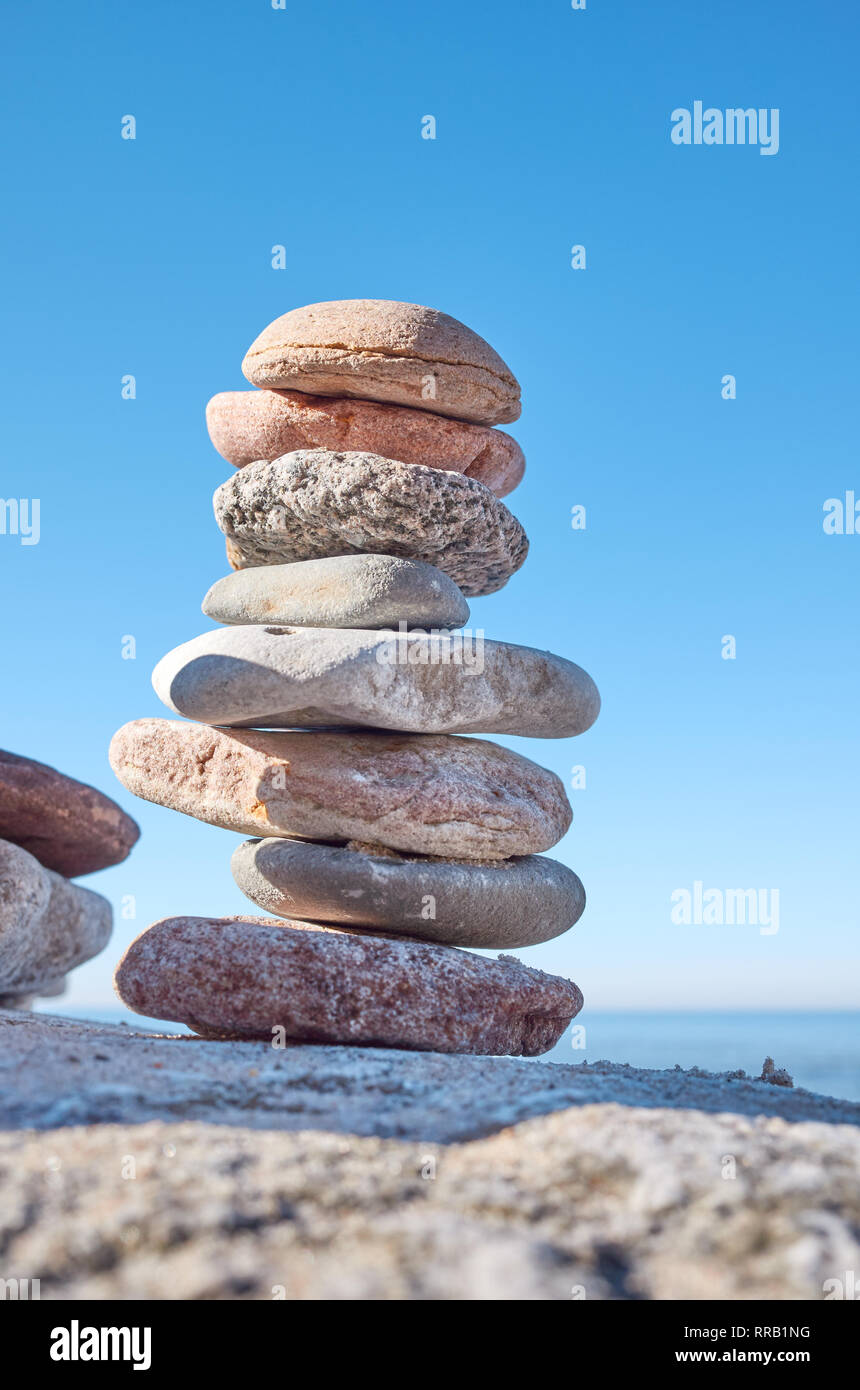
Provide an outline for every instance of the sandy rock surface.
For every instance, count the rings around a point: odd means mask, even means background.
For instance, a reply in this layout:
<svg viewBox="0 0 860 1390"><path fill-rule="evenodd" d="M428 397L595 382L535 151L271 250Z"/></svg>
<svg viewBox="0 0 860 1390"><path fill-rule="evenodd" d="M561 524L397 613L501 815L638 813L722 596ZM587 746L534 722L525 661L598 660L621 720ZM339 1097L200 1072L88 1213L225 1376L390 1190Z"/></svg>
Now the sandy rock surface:
<svg viewBox="0 0 860 1390"><path fill-rule="evenodd" d="M778 1117L831 1124L860 1125L860 1104L697 1069L648 1070L602 1062L569 1065L538 1060L413 1053L395 1049L296 1045L280 1049L260 1041L212 1041L166 1031L164 1035L128 1027L8 1011L0 1015L0 1128L51 1128L107 1122L133 1124L152 1119L195 1120L264 1129L295 1130L320 1129L348 1133L452 1142L474 1138L549 1112L592 1103L616 1102L625 1106Z"/></svg>
<svg viewBox="0 0 860 1390"><path fill-rule="evenodd" d="M744 1079L689 1072L404 1053L383 1049L303 1047L276 1051L268 1045L133 1035L130 1029L0 1013L0 1235L6 1276L41 1278L41 1298L376 1300L822 1299L825 1283L860 1267L860 1106Z"/></svg>

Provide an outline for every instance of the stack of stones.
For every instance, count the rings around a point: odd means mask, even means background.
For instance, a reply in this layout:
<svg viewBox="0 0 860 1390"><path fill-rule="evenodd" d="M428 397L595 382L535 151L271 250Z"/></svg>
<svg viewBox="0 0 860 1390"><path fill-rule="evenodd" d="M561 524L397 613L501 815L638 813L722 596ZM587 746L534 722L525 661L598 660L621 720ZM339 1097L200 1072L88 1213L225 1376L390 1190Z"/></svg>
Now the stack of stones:
<svg viewBox="0 0 860 1390"><path fill-rule="evenodd" d="M166 655L152 680L162 702L191 723L145 718L123 727L112 740L111 761L119 779L136 795L247 836L231 860L238 887L270 917L172 918L155 924L132 944L116 971L117 993L133 1011L185 1023L205 1037L260 1037L460 1052L534 1054L552 1047L583 1002L577 985L526 966L507 954L493 960L464 948L514 950L568 931L585 907L582 883L569 868L541 855L566 833L573 813L557 776L494 742L463 735L500 733L543 738L577 736L597 718L600 697L589 675L563 657L462 632L470 616L467 598L499 590L524 561L529 543L519 523L500 499L520 481L525 463L517 443L493 426L519 417L519 386L506 364L481 338L447 315L412 304L360 300L313 305L281 316L252 344L242 368L256 390L216 395L206 412L212 441L237 472L214 493L215 512L233 572L213 584L202 606L220 625Z"/></svg>
<svg viewBox="0 0 860 1390"><path fill-rule="evenodd" d="M38 996L56 996L64 993L66 973L100 952L110 937L112 926L111 904L102 896L69 880L121 862L126 858L139 835L138 825L111 800L93 788L30 759L0 750L0 1007L25 1008Z"/></svg>

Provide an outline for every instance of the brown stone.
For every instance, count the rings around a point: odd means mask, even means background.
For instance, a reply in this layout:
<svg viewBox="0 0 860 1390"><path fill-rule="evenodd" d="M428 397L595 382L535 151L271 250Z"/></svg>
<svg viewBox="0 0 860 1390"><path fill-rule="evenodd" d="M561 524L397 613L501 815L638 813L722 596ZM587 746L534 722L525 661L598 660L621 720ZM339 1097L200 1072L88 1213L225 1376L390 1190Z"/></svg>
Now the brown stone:
<svg viewBox="0 0 860 1390"><path fill-rule="evenodd" d="M448 1053L535 1055L551 1049L582 1006L582 994L573 982L532 969L509 957L494 961L454 948L289 921L242 917L216 919L177 917L157 922L132 943L116 970L115 985L120 999L133 1011L152 1017L183 1022L201 1035L279 1039L321 1043L371 1045Z"/></svg>
<svg viewBox="0 0 860 1390"><path fill-rule="evenodd" d="M286 389L328 396L360 398L400 404L485 425L515 421L520 415L520 386L510 369L486 341L453 317L428 307L394 301L365 299L317 303L292 310L269 324L252 344L242 364L243 375L256 386Z"/></svg>
<svg viewBox="0 0 860 1390"><path fill-rule="evenodd" d="M142 719L123 726L114 737L110 750L111 765L122 783L137 796L247 836L284 836L343 843L353 840L421 854L477 859L502 859L549 850L566 832L573 815L560 778L513 751L488 741L458 736L352 732L238 732L170 720Z"/></svg>
<svg viewBox="0 0 860 1390"><path fill-rule="evenodd" d="M297 449L323 448L336 451L364 451L405 462L462 472L487 486L498 498L509 494L523 478L525 462L520 445L507 433L419 410L375 402L308 395L295 391L256 390L221 392L209 401L206 411L207 426L213 445L226 460L240 468L260 460L271 460Z"/></svg>
<svg viewBox="0 0 860 1390"><path fill-rule="evenodd" d="M118 863L126 858L139 836L139 827L114 801L95 789L31 759L0 750L0 837L25 849L45 866L67 877L87 874Z"/></svg>

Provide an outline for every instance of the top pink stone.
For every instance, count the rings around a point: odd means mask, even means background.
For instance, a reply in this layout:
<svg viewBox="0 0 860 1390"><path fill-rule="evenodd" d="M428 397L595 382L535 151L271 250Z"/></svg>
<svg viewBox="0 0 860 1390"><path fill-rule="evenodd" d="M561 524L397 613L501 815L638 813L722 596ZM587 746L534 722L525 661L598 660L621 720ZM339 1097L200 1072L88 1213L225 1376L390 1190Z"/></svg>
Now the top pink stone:
<svg viewBox="0 0 860 1390"><path fill-rule="evenodd" d="M389 402L488 426L516 420L520 414L520 385L506 364L483 339L453 317L423 306L384 300L348 300L326 302L294 309L272 322L251 345L241 367L246 378L258 387Z"/></svg>

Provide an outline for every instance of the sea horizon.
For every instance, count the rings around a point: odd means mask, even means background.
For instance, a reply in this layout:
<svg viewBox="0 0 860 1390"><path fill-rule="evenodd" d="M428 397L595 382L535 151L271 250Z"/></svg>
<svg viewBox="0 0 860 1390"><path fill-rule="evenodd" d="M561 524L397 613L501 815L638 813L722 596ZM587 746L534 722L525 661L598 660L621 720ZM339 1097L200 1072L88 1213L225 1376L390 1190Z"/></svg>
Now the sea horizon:
<svg viewBox="0 0 860 1390"><path fill-rule="evenodd" d="M641 1068L665 1069L698 1067L713 1072L744 1070L749 1076L759 1076L764 1059L771 1056L777 1068L785 1068L797 1086L825 1095L860 1101L860 1010L791 1011L770 1009L676 1010L590 1010L586 1007L551 1051L533 1060L570 1064L605 1061ZM76 1004L64 1009L61 998L40 1000L37 1012L112 1024L124 1023L147 1031L189 1033L185 1025L138 1016L119 1006Z"/></svg>

